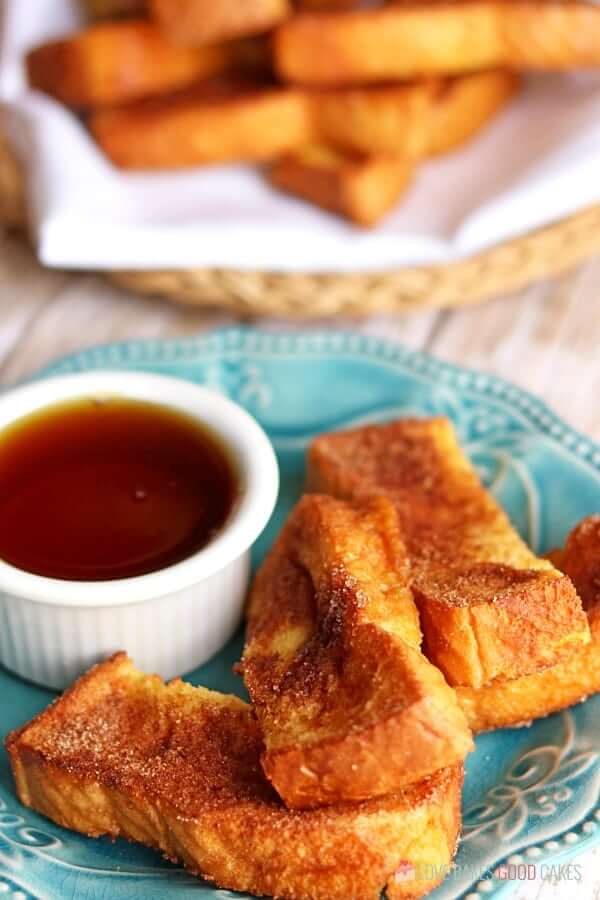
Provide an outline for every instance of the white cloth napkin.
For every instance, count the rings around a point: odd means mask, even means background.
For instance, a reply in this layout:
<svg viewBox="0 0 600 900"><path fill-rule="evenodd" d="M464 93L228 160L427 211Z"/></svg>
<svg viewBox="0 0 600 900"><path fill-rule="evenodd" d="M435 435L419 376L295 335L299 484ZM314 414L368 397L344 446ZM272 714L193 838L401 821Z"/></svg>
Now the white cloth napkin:
<svg viewBox="0 0 600 900"><path fill-rule="evenodd" d="M0 0L0 93L10 138L25 167L33 230L40 259L45 265L72 268L181 268L211 266L288 271L349 271L382 270L406 264L446 262L460 258L600 202L600 73L537 76L528 79L524 93L467 147L441 160L423 165L412 188L394 213L373 232L356 229L304 203L271 190L257 170L249 166L222 166L160 174L121 174L108 163L75 116L49 98L27 90L21 59L24 49L79 27L76 0Z"/></svg>

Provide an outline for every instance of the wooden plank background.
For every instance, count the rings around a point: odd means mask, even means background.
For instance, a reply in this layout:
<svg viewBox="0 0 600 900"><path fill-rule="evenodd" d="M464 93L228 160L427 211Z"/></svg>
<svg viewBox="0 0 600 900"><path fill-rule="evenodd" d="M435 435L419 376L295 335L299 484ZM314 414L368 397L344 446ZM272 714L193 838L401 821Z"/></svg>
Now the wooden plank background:
<svg viewBox="0 0 600 900"><path fill-rule="evenodd" d="M545 399L575 427L600 440L600 407L594 402L600 389L600 309L600 259L558 281L536 285L515 296L498 298L481 305L454 311L429 311L403 317L377 316L361 322L344 319L315 320L299 325L272 319L260 319L260 326L277 329L300 327L351 328L399 341L412 348L424 349L444 359L492 372L514 381ZM135 297L109 284L100 276L43 271L20 238L0 233L0 381L6 384L32 372L56 356L87 345L132 337L155 337L191 334L236 321L230 316L211 311L181 307L156 299Z"/></svg>

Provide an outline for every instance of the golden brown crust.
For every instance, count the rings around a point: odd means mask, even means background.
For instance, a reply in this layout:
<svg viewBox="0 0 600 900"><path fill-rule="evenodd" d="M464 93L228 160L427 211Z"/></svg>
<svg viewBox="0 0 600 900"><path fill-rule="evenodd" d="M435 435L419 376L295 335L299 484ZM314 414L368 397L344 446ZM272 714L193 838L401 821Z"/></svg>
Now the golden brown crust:
<svg viewBox="0 0 600 900"><path fill-rule="evenodd" d="M162 95L237 67L237 46L217 46L194 50L177 48L168 43L156 26L141 19L115 23L111 22L92 26L71 37L45 44L31 51L27 57L27 68L30 85L73 107L101 106L124 103L149 96Z"/></svg>
<svg viewBox="0 0 600 900"><path fill-rule="evenodd" d="M520 87L521 79L516 73L501 70L471 73L453 78L435 81L431 99L425 114L426 130L428 134L425 156L432 157L454 150L473 137L497 115L513 97Z"/></svg>
<svg viewBox="0 0 600 900"><path fill-rule="evenodd" d="M473 3L457 2L423 6L411 3L393 4L371 9L342 12L302 12L278 28L274 36L274 52L276 69L282 78L295 83L338 86L397 80L431 74L447 74L502 65L496 59L500 49L490 3Z"/></svg>
<svg viewBox="0 0 600 900"><path fill-rule="evenodd" d="M33 721L8 736L7 746L20 800L63 826L91 835L123 836L153 847L223 887L259 895L267 894L292 900L374 900L403 865L450 865L458 834L462 766L452 767L398 795L353 806L339 806L307 813L292 812L283 807L260 769L261 738L250 709L242 701L179 682L164 686L160 679L138 673L122 653L89 672L67 693ZM435 885L431 882L416 883L419 897Z"/></svg>
<svg viewBox="0 0 600 900"><path fill-rule="evenodd" d="M361 226L368 227L375 225L395 206L412 179L413 164L405 158L376 156L349 155L321 146L310 146L287 154L276 161L269 170L268 176L271 183L278 188L340 215Z"/></svg>
<svg viewBox="0 0 600 900"><path fill-rule="evenodd" d="M589 617L591 642L573 653L563 662L534 674L510 680L498 679L480 688L458 687L456 691L459 702L465 713L470 726L475 733L499 728L527 725L534 719L543 717L579 702L600 691L600 609Z"/></svg>
<svg viewBox="0 0 600 900"><path fill-rule="evenodd" d="M284 79L297 83L321 85L342 85L392 80L435 74L450 74L497 67L559 70L600 66L600 11L588 2L547 3L542 0L455 0L424 5L412 2L387 4L377 8L343 12L304 12L282 24L276 32L274 43L277 70Z"/></svg>
<svg viewBox="0 0 600 900"><path fill-rule="evenodd" d="M446 673L451 683L481 686L500 676L507 679L543 669L570 654L571 650L587 643L589 634L581 604L568 577L547 574L536 569L522 570L517 575L512 567L493 562L451 572L452 590L457 595L474 601L465 607L452 605L453 596L448 590L448 581L431 580L424 591L421 586L414 590L421 613L426 652Z"/></svg>
<svg viewBox="0 0 600 900"><path fill-rule="evenodd" d="M497 678L514 678L553 665L590 640L587 619L570 579L556 570L549 561L537 558L524 544L495 500L481 485L475 471L459 448L451 425L446 419L408 420L321 437L314 442L309 452L309 482L312 488L346 498L358 498L377 494L389 497L396 507L412 564L412 587L421 617L426 653L442 670L451 684L478 687Z"/></svg>
<svg viewBox="0 0 600 900"><path fill-rule="evenodd" d="M290 0L208 0L149 0L150 12L167 37L176 44L188 46L198 46L266 32L287 18L292 10Z"/></svg>
<svg viewBox="0 0 600 900"><path fill-rule="evenodd" d="M399 84L389 84L315 91L312 95L315 126L322 143L351 153L384 155L416 159L425 155L428 142L428 116L440 98L440 82L431 80Z"/></svg>
<svg viewBox="0 0 600 900"><path fill-rule="evenodd" d="M269 171L269 180L277 187L366 227L376 224L394 207L410 183L417 159L449 151L473 136L514 94L519 80L513 74L504 72L483 72L446 80L434 80L403 84L320 91L307 96L312 108L315 131L321 142L294 151L278 159Z"/></svg>
<svg viewBox="0 0 600 900"><path fill-rule="evenodd" d="M533 719L545 716L585 699L600 690L600 516L596 515L583 520L568 536L564 551L554 551L551 556L556 565L571 578L587 610L591 639L590 643L577 649L563 662L535 674L511 680L500 679L479 689L457 688L457 695L472 728L476 732L528 723Z"/></svg>
<svg viewBox="0 0 600 900"><path fill-rule="evenodd" d="M485 71L445 79L431 78L400 84L388 84L315 91L313 105L316 128L323 143L356 153L401 156L413 159L426 158L455 149L475 134L501 110L518 89L519 79L514 73L503 71Z"/></svg>
<svg viewBox="0 0 600 900"><path fill-rule="evenodd" d="M556 565L571 578L575 585L585 607L589 611L600 602L600 515L592 515L581 521L569 534L562 554Z"/></svg>
<svg viewBox="0 0 600 900"><path fill-rule="evenodd" d="M420 779L463 758L473 745L454 695L437 669L421 655L418 616L408 586L407 561L393 506L382 497L355 508L329 497L306 496L296 506L255 580L249 604L247 643L243 659L243 673L265 740L264 771L289 807L304 808L383 795Z"/></svg>
<svg viewBox="0 0 600 900"><path fill-rule="evenodd" d="M248 84L230 82L202 87L160 100L142 102L121 108L101 110L91 116L89 122L91 131L105 153L117 166L134 169L174 168L237 160L259 161L271 159L308 142L312 135L312 120L304 93L285 89L261 88Z"/></svg>

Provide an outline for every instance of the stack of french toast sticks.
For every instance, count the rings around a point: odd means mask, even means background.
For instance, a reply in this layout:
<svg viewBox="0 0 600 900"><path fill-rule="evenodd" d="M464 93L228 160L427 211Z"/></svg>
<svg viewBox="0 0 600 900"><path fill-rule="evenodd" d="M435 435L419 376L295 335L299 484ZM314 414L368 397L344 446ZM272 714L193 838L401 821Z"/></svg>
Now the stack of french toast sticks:
<svg viewBox="0 0 600 900"><path fill-rule="evenodd" d="M519 89L519 73L528 70L567 70L600 66L600 8L584 0L397 0L363 3L358 0L85 0L94 21L84 31L34 49L27 57L30 84L83 114L93 137L115 166L133 170L159 170L235 161L267 164L266 176L272 185L367 227L374 224L398 203L422 161L453 150L481 130Z"/></svg>
<svg viewBox="0 0 600 900"><path fill-rule="evenodd" d="M249 600L246 646L239 668L253 705L178 680L166 686L159 677L142 675L122 652L90 671L45 712L6 739L20 800L63 825L89 835L120 835L151 846L222 887L293 900L377 900L383 890L390 900L422 897L434 888L451 868L459 837L463 760L472 747L471 731L525 723L600 691L600 515L578 525L554 561L538 558L526 547L463 454L447 419L407 420L319 437L309 451L308 493L298 502L257 576Z"/></svg>

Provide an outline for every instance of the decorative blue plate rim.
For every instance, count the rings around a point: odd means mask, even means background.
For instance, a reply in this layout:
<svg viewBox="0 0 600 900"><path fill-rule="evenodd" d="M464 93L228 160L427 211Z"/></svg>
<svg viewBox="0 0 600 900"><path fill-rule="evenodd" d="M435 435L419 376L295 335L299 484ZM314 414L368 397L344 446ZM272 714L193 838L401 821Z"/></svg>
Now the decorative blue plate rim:
<svg viewBox="0 0 600 900"><path fill-rule="evenodd" d="M197 337L123 342L95 347L62 358L35 375L34 379L95 368L158 368L172 366L170 373L185 377L185 364L205 366L204 382L226 391L258 415L268 407L271 386L261 378L259 361L331 359L342 365L361 359L434 390L442 395L454 393L467 403L489 404L516 423L507 443L509 453L512 441L543 437L556 455L555 463L578 469L597 489L600 509L600 446L567 425L544 402L496 376L456 366L379 338L341 331L271 332L239 327L220 329ZM487 757L493 758L496 744L520 746L523 751L512 758L501 782L492 781L465 813L466 826L459 861L465 853L464 867L431 896L439 900L481 900L485 897L505 897L520 881L510 876L535 865L537 873L556 867L600 842L600 808L597 804L600 773L598 734L590 725L592 700L536 724L546 743L532 746L525 729L497 732L477 738L478 749L467 765L468 773L484 770ZM27 848L28 834L53 836L51 824L39 829L40 819L17 805L14 795L3 791L0 783L0 890L19 900L35 896L15 879L9 852L3 855L3 843L12 827L19 830ZM289 424L271 432L277 450L294 451L304 445L311 429L300 431ZM504 845L491 855L484 853L485 838L492 830ZM221 364L231 364L231 383L224 384L223 373L216 371ZM205 888L209 896L224 898L242 895ZM350 417L353 423L372 419L368 409ZM481 844L481 867L468 858L477 856L477 844ZM169 880L169 893L183 897L174 887L176 878ZM379 409L384 416L396 409L393 403ZM579 740L591 730L595 741ZM348 424L348 418L340 417L339 425ZM217 368L211 374L211 360ZM471 449L478 454L475 440ZM156 873L141 869L151 877Z"/></svg>
<svg viewBox="0 0 600 900"><path fill-rule="evenodd" d="M600 472L600 445L567 423L546 403L522 388L498 376L473 368L469 368L436 358L427 352L408 349L401 344L378 337L340 330L330 331L315 330L284 332L263 330L249 326L219 328L197 336L177 338L127 340L97 345L62 357L46 366L26 380L34 380L95 367L108 368L107 361L118 367L126 363L142 368L145 363L178 362L199 353L221 357L243 353L282 355L345 353L408 368L417 376L439 377L448 385L465 391L473 390L481 395L515 404L523 416L540 431L571 451L576 447L578 456Z"/></svg>

